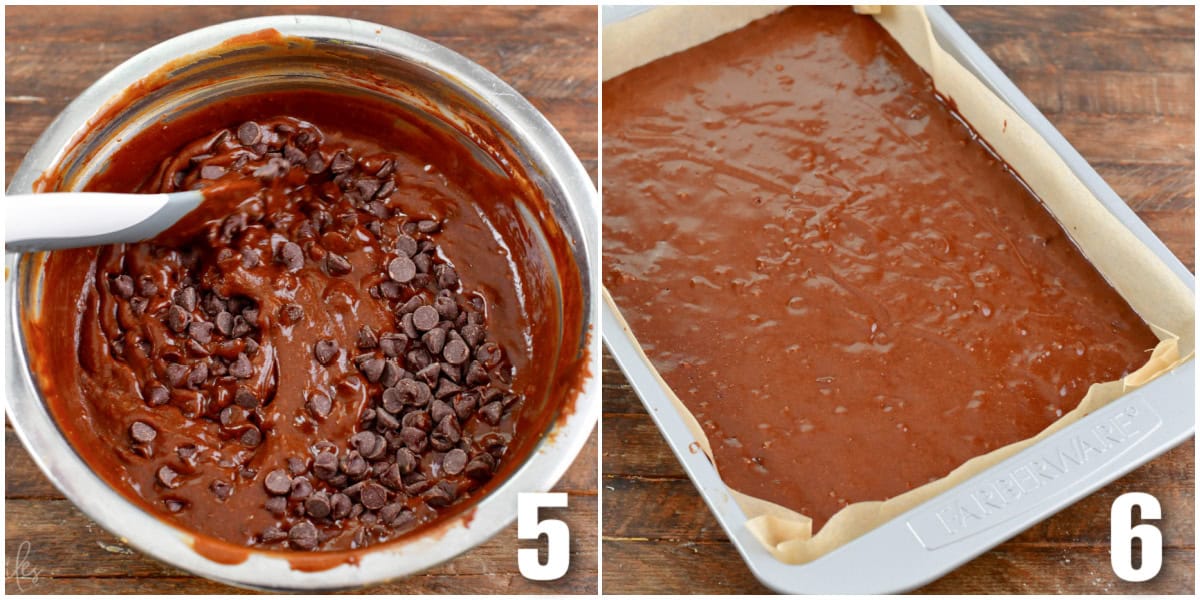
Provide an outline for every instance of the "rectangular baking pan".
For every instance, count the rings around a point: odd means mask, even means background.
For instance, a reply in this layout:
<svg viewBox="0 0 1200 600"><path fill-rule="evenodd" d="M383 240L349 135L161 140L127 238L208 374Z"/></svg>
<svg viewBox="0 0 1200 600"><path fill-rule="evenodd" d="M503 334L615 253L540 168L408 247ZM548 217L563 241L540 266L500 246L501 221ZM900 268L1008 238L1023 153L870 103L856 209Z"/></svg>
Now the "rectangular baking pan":
<svg viewBox="0 0 1200 600"><path fill-rule="evenodd" d="M603 313L603 339L696 487L755 576L767 587L782 593L895 593L913 589L940 577L1195 435L1195 362L1194 358L1039 442L831 552L803 565L789 565L776 560L744 526L747 519L710 462L653 376L650 365L639 357L630 333L621 328L608 302ZM1072 171L1116 218L1158 257L1194 294L1195 278L1167 248L941 7L926 8L935 39L1047 140ZM1102 435L1108 449L1076 461L1069 459L1080 439L1093 440ZM605 8L605 24L642 12L636 7ZM1014 479L1025 484L1013 488Z"/></svg>

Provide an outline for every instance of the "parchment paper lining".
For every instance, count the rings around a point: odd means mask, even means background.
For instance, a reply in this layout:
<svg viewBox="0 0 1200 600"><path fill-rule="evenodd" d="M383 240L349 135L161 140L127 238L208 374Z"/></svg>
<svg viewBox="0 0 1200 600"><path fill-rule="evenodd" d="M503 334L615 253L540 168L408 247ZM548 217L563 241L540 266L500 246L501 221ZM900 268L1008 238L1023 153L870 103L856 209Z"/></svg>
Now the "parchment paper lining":
<svg viewBox="0 0 1200 600"><path fill-rule="evenodd" d="M1160 340L1145 365L1122 380L1093 384L1079 405L1033 438L1017 442L969 460L943 478L884 501L851 503L836 514L813 536L811 518L774 503L728 490L749 519L745 525L779 561L792 564L809 562L1033 444L1192 357L1194 350L1194 299L1191 291L1088 190L1040 135L982 83L944 51L935 40L924 8L909 6L861 6L856 11L872 15L931 77L937 89L955 102L958 111L1035 192L1089 260L1150 327ZM603 75L605 80L657 59L703 43L777 11L783 7L659 7L603 28ZM604 298L639 353L711 462L711 444L693 415L667 385L643 351L606 289Z"/></svg>

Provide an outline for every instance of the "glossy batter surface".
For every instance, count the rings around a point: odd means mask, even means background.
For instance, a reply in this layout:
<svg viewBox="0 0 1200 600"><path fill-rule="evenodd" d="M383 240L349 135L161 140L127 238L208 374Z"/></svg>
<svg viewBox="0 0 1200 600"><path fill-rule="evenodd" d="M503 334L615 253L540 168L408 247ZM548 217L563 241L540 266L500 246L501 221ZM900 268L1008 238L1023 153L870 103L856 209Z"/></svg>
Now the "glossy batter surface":
<svg viewBox="0 0 1200 600"><path fill-rule="evenodd" d="M733 488L811 516L816 530L848 503L887 499L943 476L970 458L1034 435L1078 404L1092 383L1116 379L1141 365L1158 339L1088 262L1042 205L936 96L927 77L875 21L844 8L793 8L686 51L654 62L604 83L604 283L660 373L701 424L710 440L721 477Z"/></svg>
<svg viewBox="0 0 1200 600"><path fill-rule="evenodd" d="M508 468L510 446L530 445L556 411L546 409L546 397L560 397L552 378L559 327L572 329L519 264L534 260L513 222L496 222L525 193L504 178L488 172L446 136L410 125L394 133L381 113L320 92L237 99L177 122L161 143L151 133L127 145L90 189L164 191L221 185L234 189L233 205L205 207L192 221L152 242L54 253L47 260L44 318L31 326L33 363L60 426L92 467L118 489L174 523L237 544L296 550L348 550L388 541L462 509ZM172 135L191 140L164 157ZM534 415L520 414L533 401Z"/></svg>

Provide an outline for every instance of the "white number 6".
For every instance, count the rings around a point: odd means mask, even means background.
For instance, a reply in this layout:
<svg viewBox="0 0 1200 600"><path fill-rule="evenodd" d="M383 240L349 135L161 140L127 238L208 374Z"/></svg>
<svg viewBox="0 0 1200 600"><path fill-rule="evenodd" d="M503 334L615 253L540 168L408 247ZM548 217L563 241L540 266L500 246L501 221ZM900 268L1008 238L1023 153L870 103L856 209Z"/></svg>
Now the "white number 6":
<svg viewBox="0 0 1200 600"><path fill-rule="evenodd" d="M550 581L560 579L566 572L569 565L569 547L570 533L567 524L557 519L539 520L539 508L562 508L568 505L567 493L520 493L518 499L518 540L533 540L545 535L547 544L547 563L541 564L538 559L538 548L518 548L518 565L521 575L527 579L538 581Z"/></svg>
<svg viewBox="0 0 1200 600"><path fill-rule="evenodd" d="M1139 492L1131 492L1119 496L1113 503L1111 510L1111 562L1114 573L1122 579L1131 582L1144 582L1156 576L1160 571L1162 564L1162 538L1160 530L1152 524L1144 523L1132 526L1132 507L1139 506L1142 520L1161 520L1161 507L1159 501L1152 495ZM1132 544L1134 539L1141 539L1141 564L1137 569L1132 566Z"/></svg>

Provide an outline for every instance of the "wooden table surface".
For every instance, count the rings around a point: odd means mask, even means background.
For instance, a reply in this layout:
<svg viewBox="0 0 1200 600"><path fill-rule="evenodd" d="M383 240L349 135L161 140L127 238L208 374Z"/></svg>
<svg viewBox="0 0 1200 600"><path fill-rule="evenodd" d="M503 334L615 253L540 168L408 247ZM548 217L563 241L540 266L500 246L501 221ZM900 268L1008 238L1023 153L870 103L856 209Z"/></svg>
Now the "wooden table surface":
<svg viewBox="0 0 1200 600"><path fill-rule="evenodd" d="M1194 272L1194 13L1192 7L1153 8L951 7L951 14L1180 259ZM1188 593L1194 592L1194 442L1188 442L920 590L931 593ZM769 591L756 581L698 495L611 357L604 357L603 471L603 589L605 593L760 593ZM1121 582L1109 565L1109 509L1115 497L1129 491L1151 492L1163 508L1164 568L1148 583Z"/></svg>
<svg viewBox="0 0 1200 600"><path fill-rule="evenodd" d="M326 14L362 19L413 32L454 49L500 76L528 98L560 130L594 178L597 161L597 86L596 9L592 7L515 8L495 7L35 7L6 7L6 176L11 177L26 151L60 110L98 77L136 53L177 34L222 21L268 14ZM131 549L76 510L41 474L9 427L5 429L6 512L6 592L11 593L226 593L240 590L188 575ZM555 489L570 493L571 508L556 514L572 527L571 568L562 580L546 583L530 582L518 575L515 524L468 553L422 574L363 591L374 593L594 593L598 587L596 434Z"/></svg>

